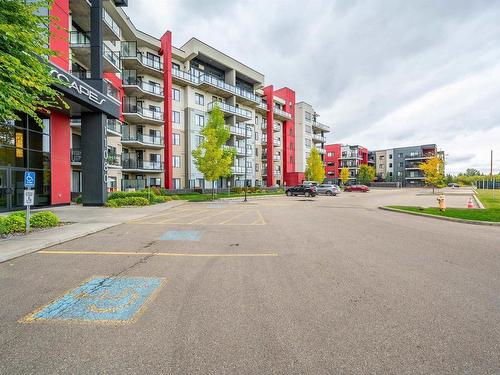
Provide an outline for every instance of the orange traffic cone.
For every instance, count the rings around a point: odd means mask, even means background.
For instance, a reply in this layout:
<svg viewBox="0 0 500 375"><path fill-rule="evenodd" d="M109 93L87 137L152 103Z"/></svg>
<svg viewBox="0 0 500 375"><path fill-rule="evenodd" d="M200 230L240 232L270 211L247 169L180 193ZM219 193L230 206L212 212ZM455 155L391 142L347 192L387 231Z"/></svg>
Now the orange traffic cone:
<svg viewBox="0 0 500 375"><path fill-rule="evenodd" d="M474 203L473 205L472 197L470 197L467 204L467 208L471 209L474 208Z"/></svg>

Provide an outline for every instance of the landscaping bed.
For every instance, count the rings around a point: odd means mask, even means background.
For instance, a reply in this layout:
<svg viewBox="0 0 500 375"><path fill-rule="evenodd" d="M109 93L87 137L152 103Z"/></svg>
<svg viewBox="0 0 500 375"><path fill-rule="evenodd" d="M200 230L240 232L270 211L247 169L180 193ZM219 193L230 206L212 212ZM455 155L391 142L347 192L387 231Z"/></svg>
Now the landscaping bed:
<svg viewBox="0 0 500 375"><path fill-rule="evenodd" d="M500 208L473 209L455 208L447 208L446 211L440 211L439 208L431 207L423 208L425 207L405 206L386 206L389 208L416 213L424 214L442 217L452 218L475 221L496 222L500 222Z"/></svg>
<svg viewBox="0 0 500 375"><path fill-rule="evenodd" d="M5 237L18 234L24 234L26 230L26 211L18 211L5 216L0 217L0 236ZM36 231L44 229L56 227L67 224L68 223L62 223L56 215L50 211L41 211L33 213L30 217L30 231Z"/></svg>

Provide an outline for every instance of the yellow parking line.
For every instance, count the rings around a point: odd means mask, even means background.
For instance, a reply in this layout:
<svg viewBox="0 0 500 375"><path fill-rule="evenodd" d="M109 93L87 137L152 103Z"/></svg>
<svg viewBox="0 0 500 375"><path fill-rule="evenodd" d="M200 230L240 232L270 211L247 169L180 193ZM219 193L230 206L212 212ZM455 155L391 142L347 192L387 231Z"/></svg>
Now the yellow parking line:
<svg viewBox="0 0 500 375"><path fill-rule="evenodd" d="M37 253L40 254L52 254L75 255L134 255L138 256L151 255L160 256L183 257L275 257L279 255L276 253L173 253L151 252L126 252L104 251L69 251L59 250L61 251L53 250L42 250Z"/></svg>
<svg viewBox="0 0 500 375"><path fill-rule="evenodd" d="M220 212L216 212L215 214L203 217L204 218L197 219L193 221L186 223L187 224L191 224L208 219L211 219L216 216L227 213L228 212L235 211L233 210L224 210Z"/></svg>
<svg viewBox="0 0 500 375"><path fill-rule="evenodd" d="M243 211L245 212L241 212L241 213L231 217L228 219L218 223L219 225L223 225L231 221L248 213L248 211Z"/></svg>
<svg viewBox="0 0 500 375"><path fill-rule="evenodd" d="M176 215L171 215L173 216L165 220L160 221L160 223L169 223L171 219L172 220L175 220L189 218L192 216L196 216L204 213L209 211L211 210L205 209L200 209L196 210L191 210L191 212L183 215L178 216Z"/></svg>

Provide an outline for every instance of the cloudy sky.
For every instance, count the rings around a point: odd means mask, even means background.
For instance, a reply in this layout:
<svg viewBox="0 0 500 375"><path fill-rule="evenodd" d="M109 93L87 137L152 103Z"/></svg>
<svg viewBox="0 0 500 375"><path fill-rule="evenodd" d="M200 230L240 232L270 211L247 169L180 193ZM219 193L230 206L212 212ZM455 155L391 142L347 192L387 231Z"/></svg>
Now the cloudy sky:
<svg viewBox="0 0 500 375"><path fill-rule="evenodd" d="M192 36L201 40L265 74L267 84L294 88L299 99L311 103L321 116L319 120L334 127L328 141L366 145L370 150L435 142L447 153L447 172L456 173L468 167L489 171L490 148L494 150L495 173L500 172L500 0L359 0L311 0L307 1L263 0L242 1L232 0L129 0L128 14L137 27L159 38L166 29L173 31L174 44L179 47Z"/></svg>

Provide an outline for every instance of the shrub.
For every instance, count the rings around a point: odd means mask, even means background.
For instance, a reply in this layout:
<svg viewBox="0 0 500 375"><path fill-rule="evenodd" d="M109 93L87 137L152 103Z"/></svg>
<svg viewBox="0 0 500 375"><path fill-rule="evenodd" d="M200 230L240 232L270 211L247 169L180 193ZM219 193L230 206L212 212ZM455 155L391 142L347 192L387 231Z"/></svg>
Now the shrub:
<svg viewBox="0 0 500 375"><path fill-rule="evenodd" d="M169 197L173 200L180 200L181 198L177 195L172 195Z"/></svg>
<svg viewBox="0 0 500 375"><path fill-rule="evenodd" d="M49 211L41 211L43 212L38 212L34 214L30 217L30 223L31 227L36 228L42 228L53 227L58 225L60 221L58 217L53 213Z"/></svg>
<svg viewBox="0 0 500 375"><path fill-rule="evenodd" d="M19 215L12 214L7 216L0 219L0 234L9 234L17 232L21 232L25 231L25 218Z"/></svg>
<svg viewBox="0 0 500 375"><path fill-rule="evenodd" d="M156 194L153 198L153 202L151 202L155 204L158 203L163 203L169 201L170 201L173 199L169 196L156 196Z"/></svg>
<svg viewBox="0 0 500 375"><path fill-rule="evenodd" d="M82 197L81 195L77 197L75 201L77 205L78 204L82 204Z"/></svg>
<svg viewBox="0 0 500 375"><path fill-rule="evenodd" d="M150 204L150 201L146 198L142 197L128 196L130 197L116 198L110 199L106 202L105 206L108 207L112 207L114 208L126 206L145 206Z"/></svg>

